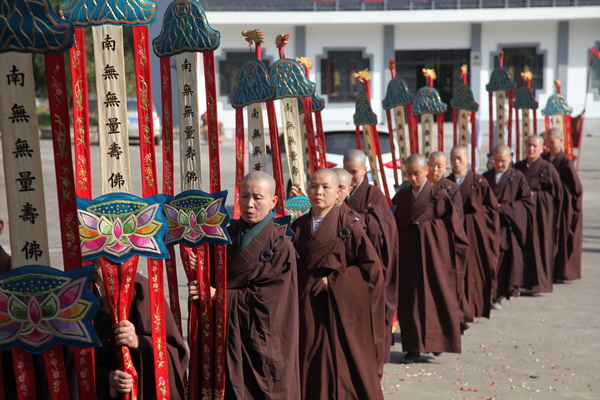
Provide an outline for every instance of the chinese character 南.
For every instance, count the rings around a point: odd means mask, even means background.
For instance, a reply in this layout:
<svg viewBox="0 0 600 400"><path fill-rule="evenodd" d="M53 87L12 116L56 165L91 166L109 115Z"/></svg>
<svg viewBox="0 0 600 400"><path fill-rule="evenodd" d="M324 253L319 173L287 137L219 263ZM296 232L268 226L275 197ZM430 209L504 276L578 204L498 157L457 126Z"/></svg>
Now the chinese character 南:
<svg viewBox="0 0 600 400"><path fill-rule="evenodd" d="M110 35L107 34L105 39L102 42L102 47L103 51L105 49L115 51L116 49L116 41L111 38Z"/></svg>
<svg viewBox="0 0 600 400"><path fill-rule="evenodd" d="M191 71L191 63L186 59L185 59L182 65L182 71Z"/></svg>
<svg viewBox="0 0 600 400"><path fill-rule="evenodd" d="M17 85L24 86L24 77L25 77L24 73L20 72L14 64L13 66L10 74L7 75L8 83L8 85L14 84Z"/></svg>

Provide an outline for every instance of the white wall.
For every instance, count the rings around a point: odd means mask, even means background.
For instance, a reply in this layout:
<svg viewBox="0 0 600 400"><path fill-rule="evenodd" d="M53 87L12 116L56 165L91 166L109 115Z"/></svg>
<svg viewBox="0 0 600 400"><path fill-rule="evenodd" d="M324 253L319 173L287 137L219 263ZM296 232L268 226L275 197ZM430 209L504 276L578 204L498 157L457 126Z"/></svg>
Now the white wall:
<svg viewBox="0 0 600 400"><path fill-rule="evenodd" d="M583 109L585 97L589 58L589 49L600 41L600 20L591 20L572 21L569 26L569 66L567 74L567 80L568 82L566 94L570 106L574 108L573 115L579 115ZM594 96L591 92L587 94L587 105L586 118L600 118L600 100L597 95L594 101ZM600 63L600 59L595 59L596 64Z"/></svg>

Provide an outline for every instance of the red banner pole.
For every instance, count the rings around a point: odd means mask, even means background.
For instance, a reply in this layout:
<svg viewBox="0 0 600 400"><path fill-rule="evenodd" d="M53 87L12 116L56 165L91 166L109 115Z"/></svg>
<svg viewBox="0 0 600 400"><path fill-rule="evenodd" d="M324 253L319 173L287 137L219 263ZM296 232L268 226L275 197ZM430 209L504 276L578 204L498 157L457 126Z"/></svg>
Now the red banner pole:
<svg viewBox="0 0 600 400"><path fill-rule="evenodd" d="M518 162L522 156L521 153L521 135L519 123L519 110L515 108L515 134L516 150L516 154L517 156L515 158Z"/></svg>
<svg viewBox="0 0 600 400"><path fill-rule="evenodd" d="M144 198L158 194L158 183L156 179L156 161L152 97L152 81L150 68L148 27L132 27L133 32L138 110L138 118L140 137L140 159L142 175L142 194ZM170 399L170 394L166 345L165 309L164 292L164 271L163 260L147 259L148 277L150 284L150 306L153 311L152 320L153 324L152 335L154 358L156 392L157 398L166 400ZM135 275L132 276L135 282Z"/></svg>
<svg viewBox="0 0 600 400"><path fill-rule="evenodd" d="M458 110L456 109L452 109L452 113L453 133L453 146L457 146L458 142Z"/></svg>
<svg viewBox="0 0 600 400"><path fill-rule="evenodd" d="M266 107L268 116L268 120L271 148L271 156L273 167L273 174L276 184L276 194L278 198L276 205L276 212L277 216L282 216L286 214L283 205L285 190L284 191L283 175L280 152L279 137L274 101L266 101Z"/></svg>
<svg viewBox="0 0 600 400"><path fill-rule="evenodd" d="M398 168L397 163L397 159L395 149L393 129L391 111L391 109L386 109L386 116L388 128L388 133L390 144L390 149L392 154L392 158L394 175L395 184L399 186Z"/></svg>
<svg viewBox="0 0 600 400"><path fill-rule="evenodd" d="M437 122L438 138L438 150L442 152L444 151L444 114L441 113L436 115Z"/></svg>
<svg viewBox="0 0 600 400"><path fill-rule="evenodd" d="M234 219L239 219L240 215L239 208L239 195L241 183L245 174L245 144L244 123L243 108L238 108L236 111L236 168L234 208Z"/></svg>
<svg viewBox="0 0 600 400"><path fill-rule="evenodd" d="M508 136L507 140L508 146L512 148L512 135L513 129L512 118L514 106L514 91L510 90L509 92L508 90L509 109L508 122Z"/></svg>
<svg viewBox="0 0 600 400"><path fill-rule="evenodd" d="M494 117L493 110L493 92L488 92L489 100L489 152L487 153L492 154L494 149L494 122L493 115Z"/></svg>
<svg viewBox="0 0 600 400"><path fill-rule="evenodd" d="M476 173L476 169L477 135L476 112L471 112L471 168L472 172Z"/></svg>
<svg viewBox="0 0 600 400"><path fill-rule="evenodd" d="M358 124L355 129L356 147L358 150L362 150L361 131L360 127Z"/></svg>

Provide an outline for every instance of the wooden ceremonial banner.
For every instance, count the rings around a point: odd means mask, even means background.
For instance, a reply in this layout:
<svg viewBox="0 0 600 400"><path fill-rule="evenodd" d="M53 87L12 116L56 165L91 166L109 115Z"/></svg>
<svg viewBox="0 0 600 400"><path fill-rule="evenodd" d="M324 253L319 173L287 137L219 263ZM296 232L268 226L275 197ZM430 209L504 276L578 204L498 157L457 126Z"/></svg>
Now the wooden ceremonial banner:
<svg viewBox="0 0 600 400"><path fill-rule="evenodd" d="M167 242L172 245L179 243L184 268L188 281L197 280L200 287L200 302L191 302L188 335L190 354L189 384L188 393L189 398L218 399L224 397L225 377L225 289L226 271L225 246L219 245L210 248L207 242L224 244L229 242L223 228L228 220L223 212L226 193L221 191L218 122L216 100L214 53L220 42L220 33L210 27L200 4L192 0L176 0L166 10L160 35L153 41L154 51L161 58L161 80L163 84L163 103L163 117L170 112L171 102L167 93L170 80L170 71L168 57L176 57L180 122L180 142L186 142L181 151L186 156L181 158L182 166L181 182L183 191L169 200L166 210L171 230ZM203 53L204 80L207 104L209 169L210 194L202 191L200 155L201 151L199 119L200 114L198 53ZM217 289L214 314L210 292L211 279L210 252L214 255L214 281ZM220 233L216 241L209 241L203 228L215 218L220 221L218 225L209 225ZM197 256L197 270L193 271L190 265L190 252ZM171 235L180 238L169 243ZM165 164L164 171L170 174L171 170ZM168 151L166 159L172 158L172 151ZM219 201L222 207L210 206ZM165 146L169 145L165 138Z"/></svg>
<svg viewBox="0 0 600 400"><path fill-rule="evenodd" d="M527 71L520 74L525 81L527 85L519 88L516 92L514 106L516 111L515 128L516 137L515 139L516 147L515 152L517 160L524 159L525 155L526 143L527 137L533 134L537 134L531 125L531 119L530 114L538 108L538 103L535 98L535 92L531 88L532 72ZM522 125L520 125L519 110L521 111ZM532 117L535 118L535 113Z"/></svg>
<svg viewBox="0 0 600 400"><path fill-rule="evenodd" d="M499 53L499 67L495 68L492 72L489 83L486 85L486 89L489 93L489 123L490 125L489 154L492 154L495 146L499 145L508 144L505 137L507 128L510 124L507 125L506 104L507 98L512 98L512 93L515 87L515 82L510 78L508 69L504 67L503 58L504 54L501 50ZM494 120L493 105L493 93L496 92L496 115ZM509 101L509 105L508 114L510 119L512 119L512 101Z"/></svg>
<svg viewBox="0 0 600 400"><path fill-rule="evenodd" d="M451 106L453 109L453 123L455 128L454 133L454 146L458 145L463 146L468 148L469 144L469 120L471 123L471 169L475 173L477 141L476 122L476 113L480 107L475 101L473 93L467 83L467 65L461 66L461 77L464 83L458 87L451 102ZM458 118L455 117L458 113ZM457 124L459 129L457 130Z"/></svg>
<svg viewBox="0 0 600 400"><path fill-rule="evenodd" d="M10 306L11 313L3 320L2 329L11 335L2 335L0 350L12 348L16 395L20 399L35 398L36 390L48 391L50 399L69 399L69 393L62 348L58 343L74 346L96 346L100 343L90 321L97 311L97 302L91 301L93 296L89 289L92 269L81 268L77 227L72 160L70 151L69 118L63 54L73 45L73 27L56 16L48 3L42 1L35 7L22 0L11 2L12 14L0 14L0 26L13 34L3 35L0 44L0 69L7 79L0 82L0 125L11 244L12 270L0 277L2 294L0 307L6 310ZM50 261L43 178L38 130L32 57L30 53L44 53L49 98L58 194L60 228L65 272L49 267ZM36 388L36 380L31 353L42 354L46 375L48 388ZM74 358L82 370L88 370L93 377L93 360L88 351L75 349ZM70 322L61 323L60 319L84 303L88 308L72 315ZM78 384L84 386L89 382L78 373ZM41 319L39 304L44 306L44 320ZM75 297L69 289L79 290ZM81 388L80 393L85 393L89 386ZM59 302L51 303L51 295ZM23 325L23 316L29 325ZM4 399L4 387L0 395ZM93 391L89 398L96 397Z"/></svg>
<svg viewBox="0 0 600 400"><path fill-rule="evenodd" d="M239 72L237 81L230 99L232 107L236 109L236 141L242 144L248 140L249 145L248 152L249 169L257 171L266 170L266 145L264 135L264 127L262 109L262 103L272 101L275 97L276 91L275 86L269 81L268 72L262 61L262 45L264 38L260 30L255 29L242 32L248 42L255 45L255 58L247 60L242 66ZM234 201L234 207L237 217L238 209L238 195L239 185L245 173L244 159L238 155L236 162L236 197ZM247 137L243 128L243 115L241 109L247 106ZM244 149L237 148L238 153Z"/></svg>
<svg viewBox="0 0 600 400"><path fill-rule="evenodd" d="M427 80L427 85L418 90L415 97L413 111L413 115L417 116L421 115L422 133L422 144L421 153L427 157L433 150L433 146L434 114L437 114L438 133L437 137L438 147L438 151L443 151L443 115L447 109L447 104L442 102L439 93L433 86L436 75L434 71L424 69L423 72Z"/></svg>
<svg viewBox="0 0 600 400"><path fill-rule="evenodd" d="M411 115L408 124L408 131L406 119L408 114L405 112L405 108L409 108L414 99L414 97L409 90L405 80L396 76L396 65L395 60L390 60L389 67L392 77L391 81L388 83L386 95L382 101L383 108L386 110L386 114L391 147L392 151L395 181L396 185L401 183L398 176L396 153L394 143L394 130L399 149L401 171L404 172L404 165L409 153L408 142L413 149L412 137L410 128L412 125L410 120L412 117Z"/></svg>
<svg viewBox="0 0 600 400"><path fill-rule="evenodd" d="M571 115L573 111L573 108L569 106L564 95L561 94L561 80L555 80L555 85L558 92L549 97L546 106L541 112L545 116L546 128L546 132L552 128L556 128L562 130L564 141L564 151L569 157L573 158L573 147L571 123Z"/></svg>
<svg viewBox="0 0 600 400"><path fill-rule="evenodd" d="M369 161L373 180L378 187L384 191L389 202L390 199L384 168L380 154L379 139L376 128L377 122L377 117L372 110L369 98L369 94L365 93L360 93L356 99L356 110L353 116L353 120L358 130L360 126L362 126L367 156ZM365 70L354 74L354 77L362 82L368 83L370 78L369 70ZM366 84L366 89L369 93L371 88Z"/></svg>
<svg viewBox="0 0 600 400"><path fill-rule="evenodd" d="M306 175L304 171L304 154L302 145L303 139L301 135L301 124L299 112L299 103L301 104L303 98L312 96L315 92L316 85L308 80L302 66L297 61L285 58L284 48L289 38L288 33L277 36L276 43L281 58L271 66L269 77L276 87L276 97L280 102L283 131L283 135L291 181L293 186L297 187L302 195L306 195ZM272 152L272 156L275 165L275 159L279 157L279 152Z"/></svg>
<svg viewBox="0 0 600 400"><path fill-rule="evenodd" d="M304 97L301 101L302 110L301 112L304 117L301 127L304 139L302 144L306 146L305 154L308 156L304 158L308 163L307 175L310 175L319 169L325 167L324 162L325 156L316 153L319 148L323 152L325 147L317 143L318 139L315 135L314 126L312 116L312 97ZM296 57L295 60L304 67L306 79L309 79L310 74L310 70L313 66L312 60L308 57Z"/></svg>

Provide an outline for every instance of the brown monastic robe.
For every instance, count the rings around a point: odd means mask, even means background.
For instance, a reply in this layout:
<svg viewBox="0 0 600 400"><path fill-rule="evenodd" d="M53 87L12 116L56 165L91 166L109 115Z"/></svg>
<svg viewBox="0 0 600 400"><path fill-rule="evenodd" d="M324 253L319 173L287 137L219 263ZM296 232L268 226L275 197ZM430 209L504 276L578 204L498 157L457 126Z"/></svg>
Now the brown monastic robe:
<svg viewBox="0 0 600 400"><path fill-rule="evenodd" d="M498 202L487 181L484 177L469 170L459 188L463 204L465 232L468 238L469 244L467 255L467 260L465 284L465 300L467 304L467 309L473 312L472 316L490 318L490 305L492 298L499 253L500 224L498 212ZM455 183L456 177L452 173L448 178Z"/></svg>
<svg viewBox="0 0 600 400"><path fill-rule="evenodd" d="M300 390L298 356L298 295L297 288L296 255L294 247L289 237L276 230L272 218L267 224L250 242L246 247L240 250L240 222L236 223L229 228L232 244L227 247L227 369L226 376L227 382L225 399L300 399Z"/></svg>
<svg viewBox="0 0 600 400"><path fill-rule="evenodd" d="M524 262L523 251L531 234L532 216L535 208L535 204L527 181L521 172L509 166L498 183L494 180L496 172L493 168L483 174L501 206L500 221L500 252L496 277L497 279L495 294L497 298L509 298L518 294L519 288L523 287L524 275ZM529 274L527 280L533 281ZM535 267L531 268L535 271Z"/></svg>
<svg viewBox="0 0 600 400"><path fill-rule="evenodd" d="M581 278L582 262L582 249L583 227L582 209L583 199L583 187L577 172L572 161L564 151L560 151L552 161L549 154L545 154L541 157L552 162L559 174L563 187L563 200L561 209L559 213L560 217L558 229L559 233L557 247L558 247L555 261L554 278L562 280L573 280Z"/></svg>
<svg viewBox="0 0 600 400"><path fill-rule="evenodd" d="M435 184L438 188L446 190L455 207L457 214L461 220L464 218L463 207L463 201L462 194L458 187L454 181L445 177L443 177Z"/></svg>
<svg viewBox="0 0 600 400"><path fill-rule="evenodd" d="M366 233L380 258L385 279L385 337L382 345L383 349L380 360L380 374L383 370L383 364L389 360L390 347L393 343L392 330L392 322L397 309L398 289L398 245L397 228L388 202L381 190L377 187L369 184L366 176L361 183L350 194L346 200L346 204L361 215L366 227Z"/></svg>
<svg viewBox="0 0 600 400"><path fill-rule="evenodd" d="M134 295L130 311L129 319L135 327L138 338L139 346L137 350L131 350L131 355L139 380L138 399L151 400L157 398L155 384L154 361L152 343L152 311L150 307L150 293L147 278L139 274L136 278ZM101 340L103 346L95 348L96 384L99 399L110 399L108 381L110 372L119 368L114 345L114 330L107 301L101 297L99 311L94 320L94 324ZM169 380L170 399L185 399L183 378L187 365L187 350L182 337L176 325L168 305L166 305L165 309Z"/></svg>
<svg viewBox="0 0 600 400"><path fill-rule="evenodd" d="M376 337L383 337L384 321L384 278L378 255L359 222L346 213L341 213L334 207L326 216L315 234L311 234L312 220L312 211L293 222L293 229L297 237L295 245L299 255L298 268L300 323L300 362L302 398L307 400L320 399L383 399L378 371L378 353L382 348L376 344ZM313 286L323 277L328 277L328 290L314 297Z"/></svg>
<svg viewBox="0 0 600 400"><path fill-rule="evenodd" d="M525 261L536 265L538 284L532 288L534 292L545 293L552 292L552 288L554 273L554 262L557 251L559 214L562 202L562 185L557 171L551 163L540 158L528 166L527 158L518 162L513 166L522 172L527 180L534 197L536 205L533 221L533 230L532 240L533 246L527 248Z"/></svg>
<svg viewBox="0 0 600 400"><path fill-rule="evenodd" d="M468 243L462 224L446 191L437 187L426 181L416 200L411 186L405 186L394 196L395 216L399 234L399 257L400 261L399 280L398 320L400 325L403 350L407 352L461 352L461 337L459 297L464 273L465 260Z"/></svg>

